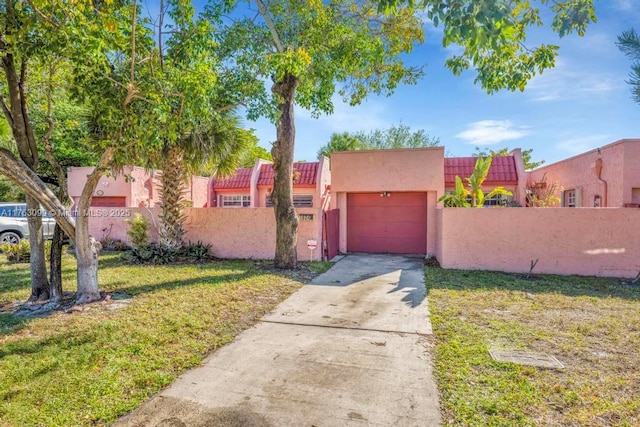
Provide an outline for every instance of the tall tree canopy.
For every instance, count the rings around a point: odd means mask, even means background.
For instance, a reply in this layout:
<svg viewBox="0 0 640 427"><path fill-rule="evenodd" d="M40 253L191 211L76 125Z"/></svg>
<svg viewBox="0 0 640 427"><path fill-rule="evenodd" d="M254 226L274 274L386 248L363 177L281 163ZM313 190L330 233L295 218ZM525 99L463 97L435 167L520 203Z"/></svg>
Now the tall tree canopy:
<svg viewBox="0 0 640 427"><path fill-rule="evenodd" d="M541 44L537 46L527 45L527 31L532 27L538 27L545 24L543 17L549 16L551 20L550 26L560 37L575 32L583 36L588 25L597 20L592 0L462 0L454 1L432 0L379 0L380 9L392 12L407 4L414 5L423 9L427 18L437 27L441 28L443 32L442 38L443 46L458 45L463 49L462 53L455 54L446 60L447 67L457 75L468 69L473 69L476 73L475 82L490 94L502 89L517 90L524 90L527 82L535 75L554 66L559 47L551 44Z"/></svg>
<svg viewBox="0 0 640 427"><path fill-rule="evenodd" d="M509 155L510 150L509 150L508 146L498 150L486 150L476 146L472 156L477 157L486 157L505 156ZM536 168L544 164L546 160L534 161L532 158L533 149L526 149L522 151L522 157L524 165L525 170L531 170Z"/></svg>
<svg viewBox="0 0 640 427"><path fill-rule="evenodd" d="M363 131L352 133L345 132L332 134L329 142L318 151L318 155L323 155L329 157L333 151L350 151L368 149L388 149L411 148L434 147L440 145L439 138L430 136L423 130L411 131L411 127L401 124L396 126L392 126L386 129L378 129L367 132Z"/></svg>

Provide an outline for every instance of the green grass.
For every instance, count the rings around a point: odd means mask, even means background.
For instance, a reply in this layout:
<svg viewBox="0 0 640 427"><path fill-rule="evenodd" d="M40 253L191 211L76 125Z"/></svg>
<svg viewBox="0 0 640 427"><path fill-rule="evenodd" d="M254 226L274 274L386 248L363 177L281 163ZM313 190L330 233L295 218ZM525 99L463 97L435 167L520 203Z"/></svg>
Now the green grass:
<svg viewBox="0 0 640 427"><path fill-rule="evenodd" d="M435 339L435 371L445 423L449 425L482 426L596 425L607 426L625 426L640 425L640 299L639 287L622 285L620 280L584 277L540 276L528 281L516 275L477 271L457 271L426 267L425 272ZM548 370L496 362L491 359L488 350L493 348L544 352L555 356L567 366L561 370Z"/></svg>
<svg viewBox="0 0 640 427"><path fill-rule="evenodd" d="M307 267L311 272L319 274L323 273L330 269L333 265L333 263L329 261L314 261L310 262L307 262Z"/></svg>
<svg viewBox="0 0 640 427"><path fill-rule="evenodd" d="M174 380L184 370L199 365L207 353L227 343L300 286L299 282L259 268L252 261L226 261L198 265L160 266L132 266L122 265L117 254L101 256L99 275L101 290L128 295L130 304L124 308L109 310L107 304L95 303L88 310L69 314L58 312L46 318L27 319L5 314L0 314L0 425L15 426L43 425L52 426L101 425L114 421L117 417L131 410ZM29 296L29 273L27 265L9 265L3 258L0 262L0 302L24 300ZM64 255L64 272L65 290L72 291L75 285L74 258Z"/></svg>

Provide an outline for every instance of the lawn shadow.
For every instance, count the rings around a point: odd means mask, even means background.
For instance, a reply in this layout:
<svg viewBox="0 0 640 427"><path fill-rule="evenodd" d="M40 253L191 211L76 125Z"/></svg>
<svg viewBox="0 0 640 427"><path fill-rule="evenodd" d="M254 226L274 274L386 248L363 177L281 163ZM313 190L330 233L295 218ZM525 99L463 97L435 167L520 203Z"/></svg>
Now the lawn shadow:
<svg viewBox="0 0 640 427"><path fill-rule="evenodd" d="M427 290L434 289L465 290L504 290L525 292L533 294L556 293L572 297L586 296L598 298L608 298L612 297L640 301L640 286L626 283L630 283L631 279L608 278L591 276L568 276L537 274L527 278L523 274L478 270L462 270L444 269L436 267L425 267L425 273Z"/></svg>

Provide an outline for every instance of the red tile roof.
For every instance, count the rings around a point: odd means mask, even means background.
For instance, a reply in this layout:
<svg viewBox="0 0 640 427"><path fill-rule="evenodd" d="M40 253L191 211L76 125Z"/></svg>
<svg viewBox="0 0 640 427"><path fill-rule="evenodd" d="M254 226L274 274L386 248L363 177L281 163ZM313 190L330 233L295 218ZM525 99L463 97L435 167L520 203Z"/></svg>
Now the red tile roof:
<svg viewBox="0 0 640 427"><path fill-rule="evenodd" d="M494 157L485 183L497 185L514 184L518 184L518 177L514 156L497 156ZM475 157L454 157L450 158L445 158L445 186L451 186L455 185L455 175L459 176L463 179L470 176L473 172L477 158Z"/></svg>
<svg viewBox="0 0 640 427"><path fill-rule="evenodd" d="M237 169L234 175L224 178L216 178L214 179L212 187L214 190L219 189L249 189L251 180L252 168L241 168Z"/></svg>
<svg viewBox="0 0 640 427"><path fill-rule="evenodd" d="M293 164L294 170L298 172L299 174L295 180L293 185L315 185L319 163L320 162L302 162ZM260 175L258 179L258 185L273 185L274 179L274 172L271 164L263 164L260 171Z"/></svg>

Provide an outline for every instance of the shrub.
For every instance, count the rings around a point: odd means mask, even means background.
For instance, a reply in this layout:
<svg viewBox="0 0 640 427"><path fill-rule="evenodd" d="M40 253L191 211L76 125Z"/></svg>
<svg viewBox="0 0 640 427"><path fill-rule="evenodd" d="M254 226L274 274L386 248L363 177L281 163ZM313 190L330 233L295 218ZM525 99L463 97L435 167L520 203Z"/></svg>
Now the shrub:
<svg viewBox="0 0 640 427"><path fill-rule="evenodd" d="M129 238L133 247L136 248L141 248L149 246L149 224L146 218L139 214L140 213L135 213L134 217L126 220L126 222L129 226L129 230L127 231L127 235Z"/></svg>
<svg viewBox="0 0 640 427"><path fill-rule="evenodd" d="M8 261L12 263L30 263L30 246L29 241L25 239L21 239L19 243L15 244L7 243L1 245L0 249L6 256Z"/></svg>
<svg viewBox="0 0 640 427"><path fill-rule="evenodd" d="M150 244L140 247L134 247L122 255L123 260L132 264L147 264L164 265L179 262L202 262L211 259L211 245L200 242L194 243L190 243L182 248L178 249L172 246L164 244Z"/></svg>

